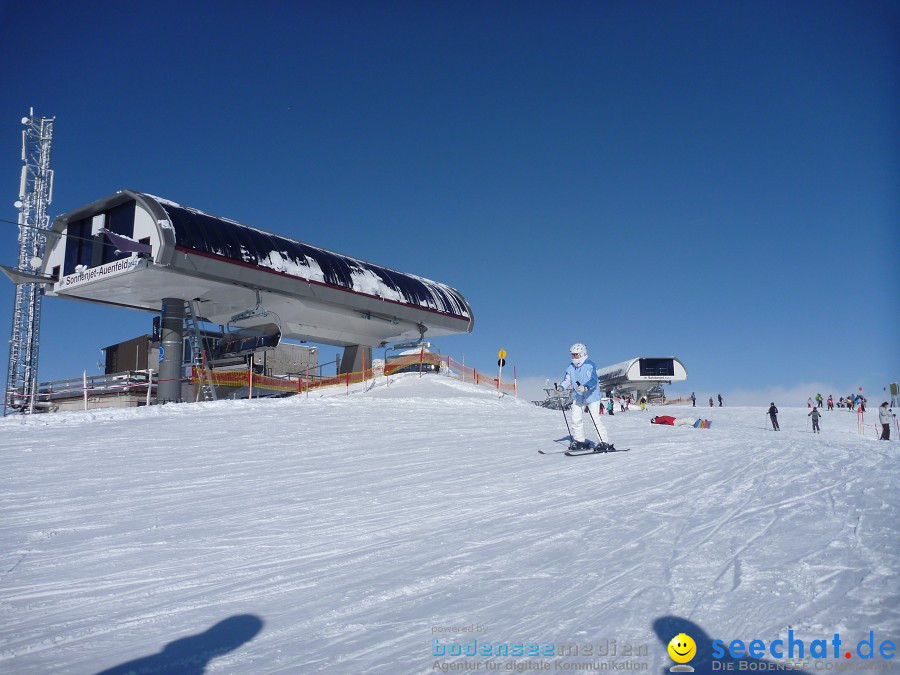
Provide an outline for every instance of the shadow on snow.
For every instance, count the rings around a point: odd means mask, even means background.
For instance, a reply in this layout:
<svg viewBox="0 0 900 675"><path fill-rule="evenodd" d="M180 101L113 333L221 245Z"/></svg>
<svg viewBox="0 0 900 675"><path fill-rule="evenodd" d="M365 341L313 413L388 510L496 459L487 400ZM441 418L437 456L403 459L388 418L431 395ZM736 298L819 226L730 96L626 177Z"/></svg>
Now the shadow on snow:
<svg viewBox="0 0 900 675"><path fill-rule="evenodd" d="M211 660L233 651L253 639L261 632L264 622L254 615L244 614L230 617L217 623L204 632L177 639L167 644L160 653L136 659L102 671L96 675L124 675L128 673L143 673L176 672L182 675L202 675Z"/></svg>

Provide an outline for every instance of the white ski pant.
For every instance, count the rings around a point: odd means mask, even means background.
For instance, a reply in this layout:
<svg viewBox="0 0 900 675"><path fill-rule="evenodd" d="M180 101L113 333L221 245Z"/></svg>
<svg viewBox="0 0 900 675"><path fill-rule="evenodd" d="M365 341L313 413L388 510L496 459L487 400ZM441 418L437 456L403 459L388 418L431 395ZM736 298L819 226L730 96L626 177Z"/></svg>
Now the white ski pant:
<svg viewBox="0 0 900 675"><path fill-rule="evenodd" d="M585 422L584 406L573 403L572 410L572 433L574 441L584 442L585 438L585 434L584 430ZM607 432L600 413L601 402L597 401L588 405L589 411L587 422L589 428L593 429L595 422L601 438L599 439L604 442L609 442Z"/></svg>

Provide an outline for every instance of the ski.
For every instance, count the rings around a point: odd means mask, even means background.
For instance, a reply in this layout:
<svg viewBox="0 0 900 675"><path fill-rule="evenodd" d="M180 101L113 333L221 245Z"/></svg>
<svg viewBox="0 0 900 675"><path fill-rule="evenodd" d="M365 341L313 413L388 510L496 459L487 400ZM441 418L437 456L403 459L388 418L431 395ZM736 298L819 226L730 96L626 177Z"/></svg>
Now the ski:
<svg viewBox="0 0 900 675"><path fill-rule="evenodd" d="M569 446L573 440L571 436L566 436L558 439L554 439L555 443L566 443L566 450L551 451L537 450L541 454L561 454L567 451Z"/></svg>
<svg viewBox="0 0 900 675"><path fill-rule="evenodd" d="M573 450L570 444L565 450L548 451L539 449L538 452L541 454L567 454ZM586 454L590 454L595 451L596 445L592 443L591 444L590 448L585 448L579 451L580 452L582 451Z"/></svg>
<svg viewBox="0 0 900 675"><path fill-rule="evenodd" d="M616 452L626 452L630 450L630 448L621 449L610 446L609 448L603 449L595 449L584 451L566 451L564 454L571 457L586 455L600 454L604 454Z"/></svg>
<svg viewBox="0 0 900 675"><path fill-rule="evenodd" d="M631 449L618 449L613 445L605 445L604 448L598 448L594 442L590 441L590 448L575 450L569 446L564 450L559 450L551 451L539 449L538 452L545 455L550 454L564 454L568 456L574 456L594 454L600 454L612 452L626 452ZM570 442L572 437L565 437L560 439L555 439L555 442Z"/></svg>

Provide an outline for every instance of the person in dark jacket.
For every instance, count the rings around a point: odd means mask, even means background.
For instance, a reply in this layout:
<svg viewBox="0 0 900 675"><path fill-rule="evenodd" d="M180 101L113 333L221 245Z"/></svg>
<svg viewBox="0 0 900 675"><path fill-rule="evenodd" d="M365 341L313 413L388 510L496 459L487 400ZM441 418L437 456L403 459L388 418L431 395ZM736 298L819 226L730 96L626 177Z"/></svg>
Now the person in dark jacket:
<svg viewBox="0 0 900 675"><path fill-rule="evenodd" d="M768 410L772 425L774 431L780 430L777 418L778 410L773 401Z"/></svg>
<svg viewBox="0 0 900 675"><path fill-rule="evenodd" d="M819 418L821 417L821 413L819 412L817 407L813 407L812 411L807 416L812 418L813 433L820 433L821 431L819 427Z"/></svg>

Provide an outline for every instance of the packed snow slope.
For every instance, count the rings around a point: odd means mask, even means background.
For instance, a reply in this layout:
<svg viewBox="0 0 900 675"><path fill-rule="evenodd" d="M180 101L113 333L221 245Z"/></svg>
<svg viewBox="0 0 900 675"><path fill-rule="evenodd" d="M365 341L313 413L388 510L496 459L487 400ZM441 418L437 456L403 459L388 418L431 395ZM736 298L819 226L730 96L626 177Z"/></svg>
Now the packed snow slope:
<svg viewBox="0 0 900 675"><path fill-rule="evenodd" d="M820 436L807 432L807 409L782 409L780 433L768 430L764 408L674 408L622 413L603 418L620 453L571 458L537 451L563 450L564 415L439 376L407 375L373 387L290 398L18 417L1 420L0 673L184 672L189 673L379 673L579 671L607 668L668 672L667 642L683 631L697 641L696 672L749 665L750 657L713 659L714 641L785 641L784 659L765 651L762 665L807 662L803 670L875 664L884 672L895 671L897 660L877 653L882 641L900 642L899 444L857 434L856 414L826 411ZM711 429L651 426L650 416L674 411L675 416L701 415L713 422ZM805 658L787 659L788 638L805 643ZM827 660L809 659L814 640L828 640ZM876 658L864 660L871 631ZM835 634L841 639L839 659L831 653Z"/></svg>

